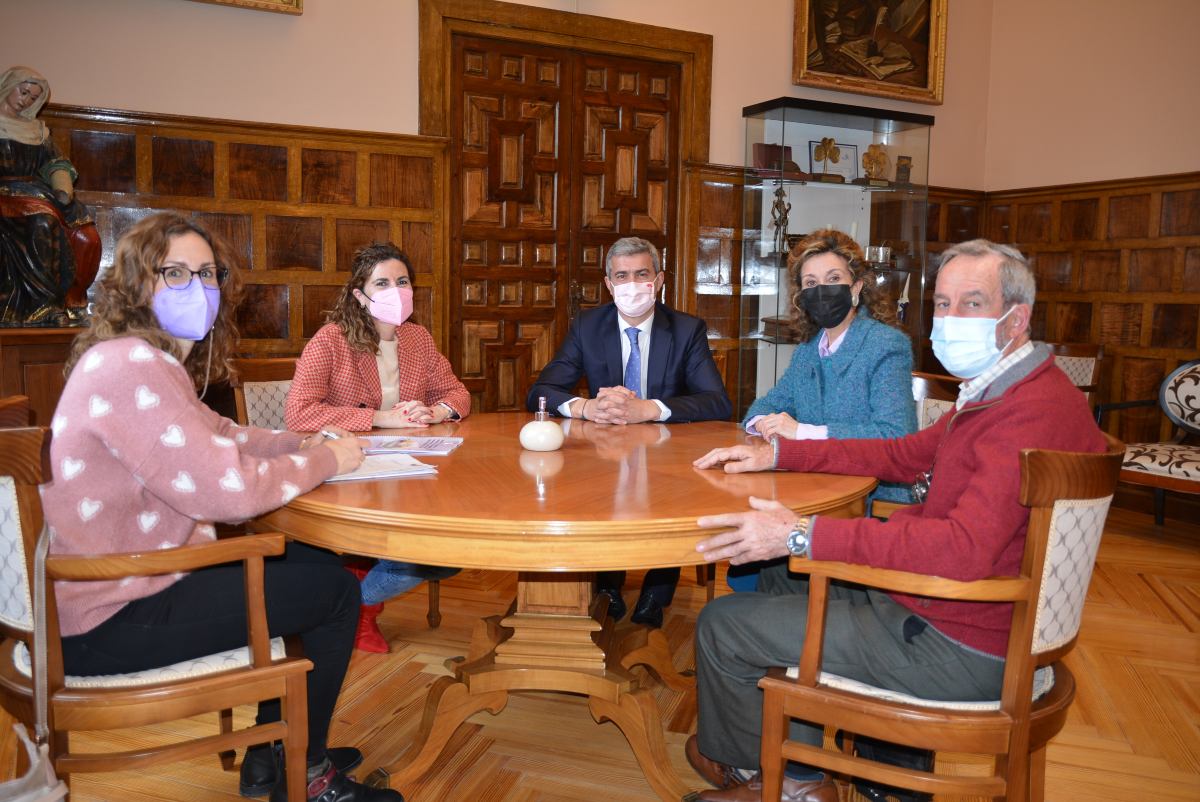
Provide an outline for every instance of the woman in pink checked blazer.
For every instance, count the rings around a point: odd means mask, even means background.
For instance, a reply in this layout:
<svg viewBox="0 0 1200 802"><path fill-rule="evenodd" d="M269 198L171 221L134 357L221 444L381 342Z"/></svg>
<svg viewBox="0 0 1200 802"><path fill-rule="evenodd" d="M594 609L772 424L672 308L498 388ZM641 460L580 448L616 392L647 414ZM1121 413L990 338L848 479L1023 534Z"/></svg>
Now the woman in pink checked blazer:
<svg viewBox="0 0 1200 802"><path fill-rule="evenodd" d="M358 432L378 428L422 427L463 418L470 414L471 397L424 327L408 321L413 309L412 269L408 257L392 243L374 243L355 252L350 275L324 325L303 350L285 406L285 419L290 430L313 431L332 425ZM355 646L366 651L386 653L389 649L376 621L385 601L429 579L450 577L459 570L383 560L369 570L351 568L362 580L363 599Z"/></svg>

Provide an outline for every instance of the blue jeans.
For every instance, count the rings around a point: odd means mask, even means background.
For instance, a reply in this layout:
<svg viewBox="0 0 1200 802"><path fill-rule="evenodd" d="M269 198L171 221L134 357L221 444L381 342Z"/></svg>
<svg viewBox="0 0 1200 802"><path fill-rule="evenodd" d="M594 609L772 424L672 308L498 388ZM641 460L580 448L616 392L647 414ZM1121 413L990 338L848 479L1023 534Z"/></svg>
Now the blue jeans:
<svg viewBox="0 0 1200 802"><path fill-rule="evenodd" d="M445 579L458 573L460 569L386 560L380 560L370 570L361 582L362 601L364 605L378 604L401 594L419 585L422 581L436 579Z"/></svg>

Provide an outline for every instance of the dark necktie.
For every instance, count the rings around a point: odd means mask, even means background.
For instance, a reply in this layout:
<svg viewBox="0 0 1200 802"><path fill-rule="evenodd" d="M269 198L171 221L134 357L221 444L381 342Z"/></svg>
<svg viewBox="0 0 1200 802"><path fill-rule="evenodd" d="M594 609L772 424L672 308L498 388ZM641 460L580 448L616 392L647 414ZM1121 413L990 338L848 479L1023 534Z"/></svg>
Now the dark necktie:
<svg viewBox="0 0 1200 802"><path fill-rule="evenodd" d="M639 342L639 328L630 326L624 330L630 341L630 354L625 368L623 384L626 388L634 392L639 399L643 397L642 389L640 385L641 379L641 358Z"/></svg>

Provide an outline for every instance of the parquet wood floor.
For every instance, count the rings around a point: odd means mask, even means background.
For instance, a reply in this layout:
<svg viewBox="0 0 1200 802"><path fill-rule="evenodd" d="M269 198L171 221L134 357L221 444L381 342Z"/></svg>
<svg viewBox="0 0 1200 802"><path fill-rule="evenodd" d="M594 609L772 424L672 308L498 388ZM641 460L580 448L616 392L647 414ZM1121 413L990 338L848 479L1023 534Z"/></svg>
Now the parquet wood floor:
<svg viewBox="0 0 1200 802"><path fill-rule="evenodd" d="M1200 801L1200 525L1175 521L1158 530L1149 517L1116 509L1112 512L1089 594L1079 646L1069 658L1080 687L1067 726L1050 747L1046 798L1052 802L1171 800ZM620 732L612 724L594 725L582 698L544 693L515 694L500 715L479 714L460 730L434 769L417 785L403 790L409 802L556 802L563 801L649 802L655 800ZM443 661L465 652L476 619L505 610L515 590L515 574L468 571L442 584L443 626L431 631L424 622L425 594L421 589L388 604L382 622L394 650L387 656L355 654L333 726L332 742L359 745L366 754L365 771L408 748L417 727L427 684L446 671ZM73 802L157 802L161 800L237 801L236 775L224 773L213 756L146 772L81 775L74 779ZM683 742L695 726L695 698L659 688L657 692L674 769L703 787L683 758ZM705 597L687 569L665 627L681 668L692 661L692 625ZM84 746L102 737L114 750L216 729L215 716L130 732L76 736ZM0 777L11 777L14 745L9 718L0 712ZM965 755L941 755L942 767L967 773L984 769L981 759ZM239 722L249 721L250 709L240 709ZM640 576L632 573L627 588L636 588Z"/></svg>

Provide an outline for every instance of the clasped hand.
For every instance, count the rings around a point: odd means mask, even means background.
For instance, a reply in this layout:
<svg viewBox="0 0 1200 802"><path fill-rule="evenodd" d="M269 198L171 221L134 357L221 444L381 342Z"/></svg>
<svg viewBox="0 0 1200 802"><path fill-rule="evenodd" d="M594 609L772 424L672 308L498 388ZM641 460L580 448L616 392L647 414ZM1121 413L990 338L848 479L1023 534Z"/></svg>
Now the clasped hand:
<svg viewBox="0 0 1200 802"><path fill-rule="evenodd" d="M413 400L398 403L388 410L379 411L374 414L373 425L378 428L423 428L443 422L450 413L446 407L439 404L432 408L418 401Z"/></svg>
<svg viewBox="0 0 1200 802"><path fill-rule="evenodd" d="M635 393L623 386L600 388L595 399L587 399L584 404L584 416L588 419L599 423L618 424L628 424L656 420L660 414L659 406L652 400L638 398Z"/></svg>
<svg viewBox="0 0 1200 802"><path fill-rule="evenodd" d="M789 439L796 439L798 423L792 416L785 412L762 415L754 424L755 430L764 438L769 439L774 436L779 436Z"/></svg>

